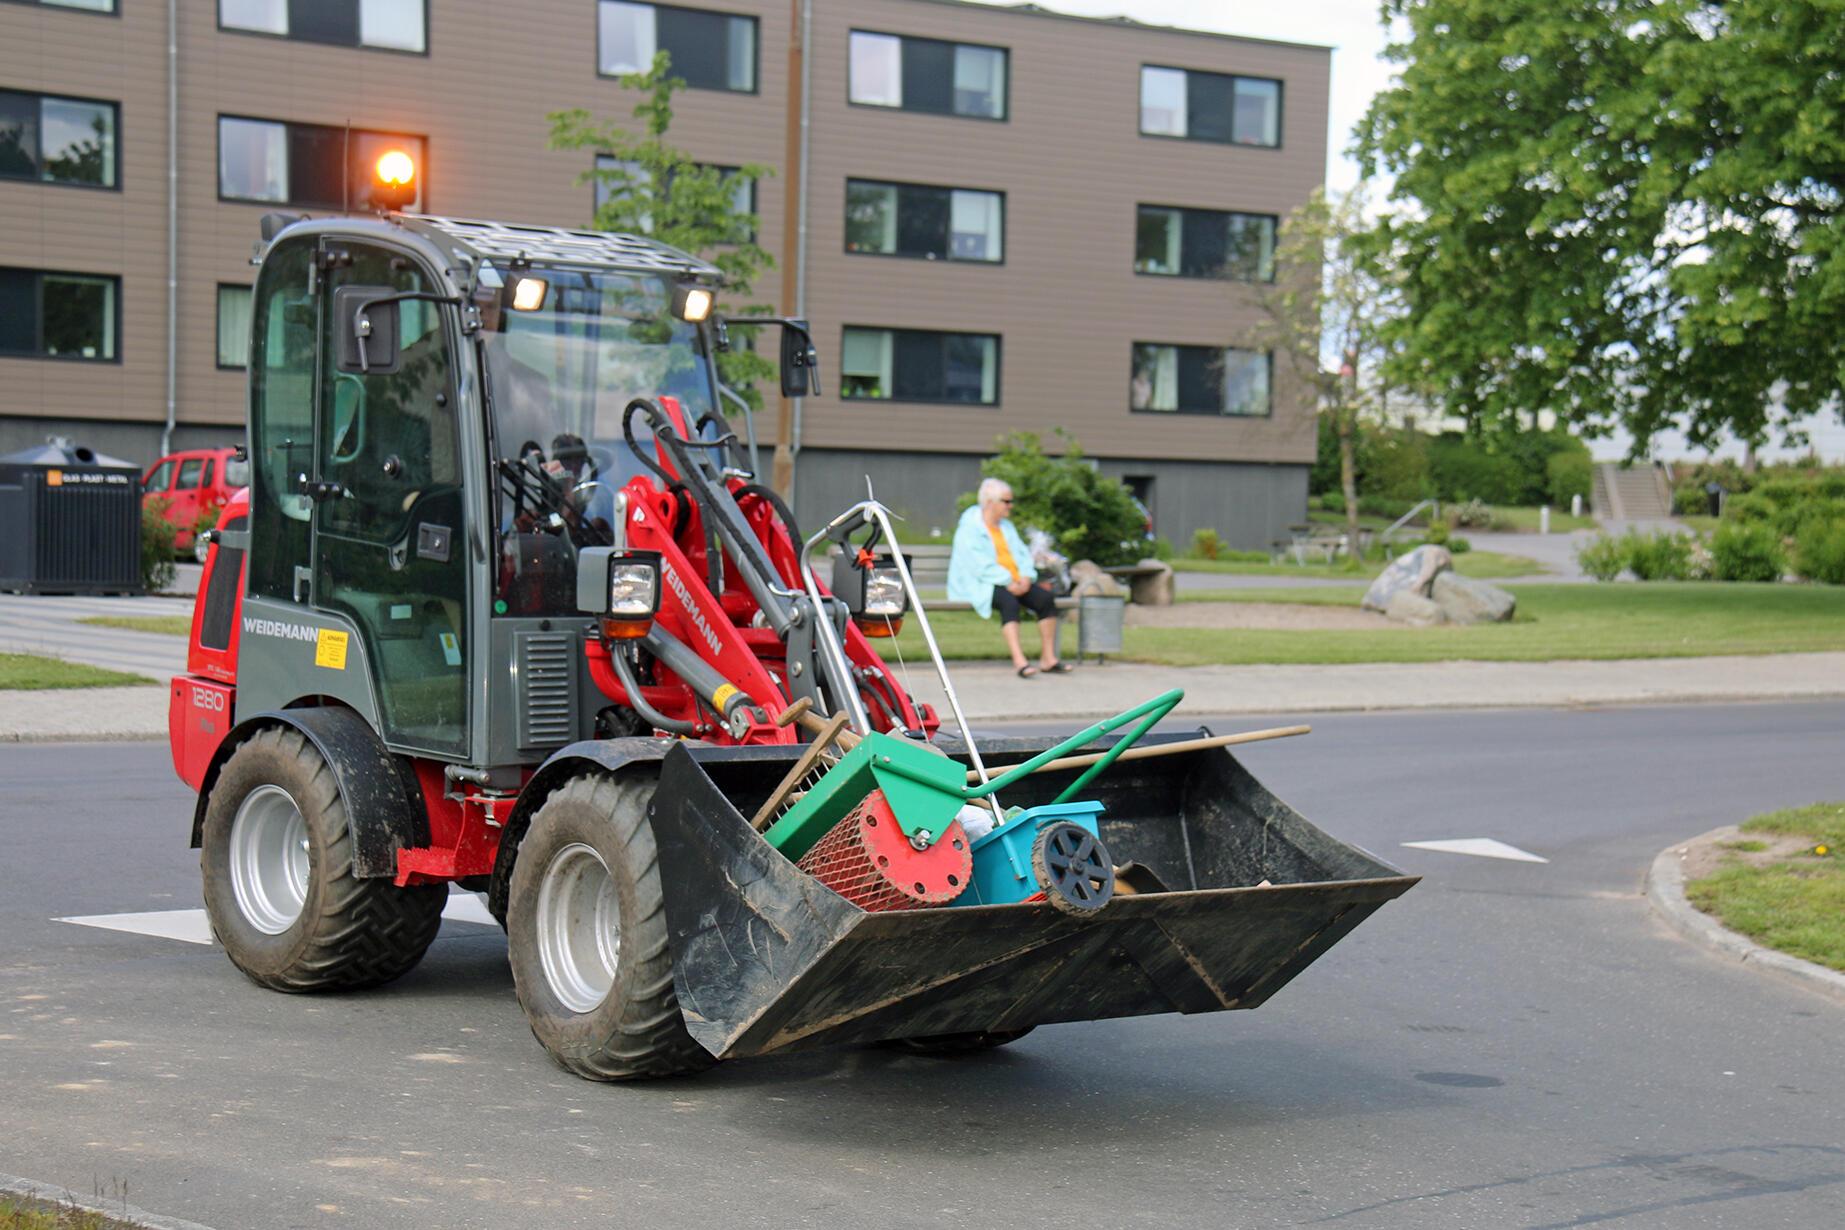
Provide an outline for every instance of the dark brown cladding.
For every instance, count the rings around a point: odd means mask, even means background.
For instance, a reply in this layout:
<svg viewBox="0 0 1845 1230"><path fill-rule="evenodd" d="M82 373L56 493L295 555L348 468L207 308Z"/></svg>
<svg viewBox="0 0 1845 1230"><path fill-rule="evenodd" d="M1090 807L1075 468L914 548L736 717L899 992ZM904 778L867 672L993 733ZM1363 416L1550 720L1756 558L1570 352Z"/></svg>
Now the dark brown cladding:
<svg viewBox="0 0 1845 1230"><path fill-rule="evenodd" d="M812 0L806 307L823 348L825 395L806 403L805 447L984 453L1001 431L1069 428L1094 455L1303 464L1313 456L1312 413L1278 363L1273 414L1263 420L1131 413L1128 404L1133 341L1232 346L1256 324L1247 286L1134 274L1135 205L1145 202L1284 216L1323 181L1329 51L934 0ZM236 116L417 134L427 138L426 206L436 212L580 226L592 216L587 155L548 150L546 113L571 106L625 119L636 99L597 71L597 0L430 4L426 55L301 42L219 28L217 0L180 2L178 417L182 426L234 431L243 421L243 373L216 367L216 287L250 282L249 253L264 206L218 199L218 117ZM165 6L123 0L115 17L44 6L0 4L0 88L119 101L119 191L100 191L0 178L0 266L97 272L121 277L119 363L95 365L0 357L7 415L158 427L165 414L167 155ZM790 34L801 1L714 0L689 6L757 18L756 92L692 89L679 94L672 139L705 163L765 162L779 171L757 191L763 241L782 248ZM996 190L1006 199L1003 263L912 260L846 253L843 205L846 179ZM849 104L847 38L854 29L1007 49L1007 115L1003 122ZM842 328L854 325L999 335L1002 367L996 407L839 400ZM1280 148L1254 148L1139 134L1139 70L1147 63L1283 81ZM760 280L755 299L777 304L794 254L776 251L779 269Z"/></svg>

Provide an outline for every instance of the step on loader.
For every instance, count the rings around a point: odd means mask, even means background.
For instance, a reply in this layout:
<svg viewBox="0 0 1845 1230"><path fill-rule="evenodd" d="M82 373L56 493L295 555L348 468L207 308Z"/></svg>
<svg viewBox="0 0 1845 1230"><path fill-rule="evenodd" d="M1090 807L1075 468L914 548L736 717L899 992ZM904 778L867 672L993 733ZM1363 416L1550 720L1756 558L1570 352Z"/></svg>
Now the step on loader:
<svg viewBox="0 0 1845 1230"><path fill-rule="evenodd" d="M414 968L435 936L452 885L480 893L507 931L516 990L538 1042L567 1070L601 1081L688 1073L721 1059L876 1040L947 1054L1001 1045L1041 1023L1256 1007L1413 879L1319 830L1255 782L1220 738L1143 738L1166 698L1064 740L970 737L886 510L870 498L804 538L788 505L757 480L753 429L714 366L732 328L714 309L719 273L711 264L640 237L386 212L375 218L266 218L253 300L247 450L253 479L212 532L184 673L171 682L170 733L176 771L198 794L191 829L212 930L235 966L264 987L300 993L384 984ZM949 699L949 728L888 669L876 649L914 618ZM818 393L817 353L803 320L749 317L781 332L782 392Z"/></svg>

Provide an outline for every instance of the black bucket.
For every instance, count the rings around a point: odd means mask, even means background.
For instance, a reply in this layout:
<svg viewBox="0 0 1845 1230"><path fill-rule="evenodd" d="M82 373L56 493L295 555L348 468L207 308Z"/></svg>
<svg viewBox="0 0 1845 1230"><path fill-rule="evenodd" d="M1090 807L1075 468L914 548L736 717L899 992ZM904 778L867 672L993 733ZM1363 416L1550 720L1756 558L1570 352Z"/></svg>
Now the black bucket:
<svg viewBox="0 0 1845 1230"><path fill-rule="evenodd" d="M716 749L680 744L666 754L650 816L659 853L679 1003L692 1036L718 1058L905 1037L1024 1029L1039 1024L1174 1012L1192 1013L1257 1007L1377 909L1418 882L1370 855L1325 834L1260 785L1225 748L1118 763L1084 792L1105 804L1102 837L1116 863L1138 862L1173 891L1117 896L1094 916L1074 917L1042 903L865 913L796 868L752 831L747 819L798 755L798 748ZM1034 774L1005 794L1006 806L1049 803L1075 772ZM1048 740L982 740L988 761L1015 764L1052 745Z"/></svg>

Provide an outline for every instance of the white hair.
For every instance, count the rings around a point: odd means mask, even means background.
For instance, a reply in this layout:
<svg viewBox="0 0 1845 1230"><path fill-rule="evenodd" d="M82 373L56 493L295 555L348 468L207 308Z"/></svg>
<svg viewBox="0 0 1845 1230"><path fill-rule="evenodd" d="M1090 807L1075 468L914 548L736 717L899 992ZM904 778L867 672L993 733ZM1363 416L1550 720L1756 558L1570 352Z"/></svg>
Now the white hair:
<svg viewBox="0 0 1845 1230"><path fill-rule="evenodd" d="M977 491L977 504L983 507L990 503L996 502L1003 496L1009 496L1013 493L1011 486L1003 480L988 476L981 483Z"/></svg>

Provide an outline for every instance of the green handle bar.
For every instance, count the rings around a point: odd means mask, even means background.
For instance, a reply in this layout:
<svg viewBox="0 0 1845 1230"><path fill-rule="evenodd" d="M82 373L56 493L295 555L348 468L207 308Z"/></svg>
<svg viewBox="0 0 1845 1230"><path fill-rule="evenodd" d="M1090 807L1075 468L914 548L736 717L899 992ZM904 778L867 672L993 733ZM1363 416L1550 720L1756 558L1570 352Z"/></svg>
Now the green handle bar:
<svg viewBox="0 0 1845 1230"><path fill-rule="evenodd" d="M1171 711L1184 697L1184 689L1173 689L1093 725L983 785L965 792L965 798L980 798L1007 787L1050 761L1130 722L1140 719L1131 732L1119 740L1055 799L1054 803L1065 803L1097 776L1111 766L1117 758Z"/></svg>

